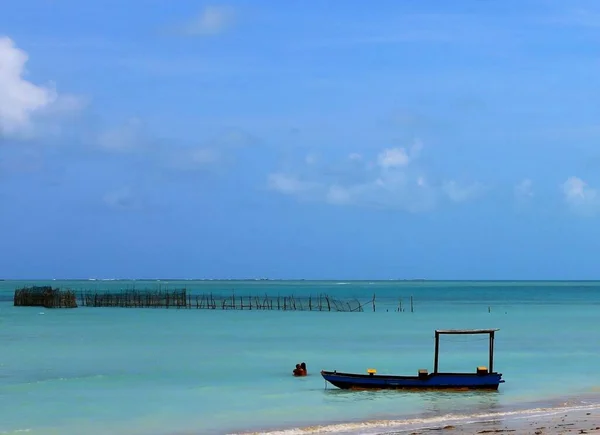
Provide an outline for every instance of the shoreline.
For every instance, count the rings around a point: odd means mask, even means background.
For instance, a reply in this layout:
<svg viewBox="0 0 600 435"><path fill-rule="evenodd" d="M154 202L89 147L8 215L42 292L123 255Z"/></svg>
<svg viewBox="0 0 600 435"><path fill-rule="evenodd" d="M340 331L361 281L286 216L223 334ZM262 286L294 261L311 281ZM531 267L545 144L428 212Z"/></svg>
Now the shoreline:
<svg viewBox="0 0 600 435"><path fill-rule="evenodd" d="M447 425L435 427L408 430L394 433L400 434L425 435L433 432L440 433L450 433L460 435L495 434L536 435L554 435L574 433L581 434L600 434L600 407L573 411L555 412L550 414L504 419L495 419L455 425Z"/></svg>
<svg viewBox="0 0 600 435"><path fill-rule="evenodd" d="M600 394L583 394L575 396L566 396L545 401L530 402L505 406L504 409L487 412L470 413L466 410L440 415L408 415L403 417L370 419L344 422L340 421L312 424L299 424L293 427L268 428L266 424L260 428L226 431L226 435L303 435L328 433L354 435L362 434L377 435L424 435L434 433L444 433L462 435L489 434L532 434L539 435L577 433L600 434Z"/></svg>

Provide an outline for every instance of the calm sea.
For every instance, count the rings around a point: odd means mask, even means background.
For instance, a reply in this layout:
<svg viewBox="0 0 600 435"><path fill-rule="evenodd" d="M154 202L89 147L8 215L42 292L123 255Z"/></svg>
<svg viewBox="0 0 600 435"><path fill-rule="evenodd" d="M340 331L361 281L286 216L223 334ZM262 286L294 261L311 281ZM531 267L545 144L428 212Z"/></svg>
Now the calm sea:
<svg viewBox="0 0 600 435"><path fill-rule="evenodd" d="M12 306L12 293L17 286L45 283L0 281L0 434L80 435L111 434L118 435L215 434L251 431L382 433L405 429L409 426L433 424L441 418L472 419L496 414L521 415L526 408L581 407L599 405L600 379L600 282L447 282L413 281L338 282L288 281L160 281L160 285L201 293L248 295L317 295L324 292L341 299L357 299L366 303L376 294L376 313L368 303L364 312L243 311L112 308L43 309ZM327 386L318 373L322 369L364 372L375 367L379 373L416 374L419 368L433 369L433 333L435 328L486 328L497 327L495 368L503 374L506 381L496 393L346 392ZM475 370L478 365L487 365L487 341L486 337L443 337L439 370ZM49 281L52 286L82 290L118 290L124 288L156 288L157 281L97 281ZM310 376L301 379L290 376L295 364L304 361ZM414 312L410 312L409 297L414 296ZM406 311L397 312L400 298Z"/></svg>

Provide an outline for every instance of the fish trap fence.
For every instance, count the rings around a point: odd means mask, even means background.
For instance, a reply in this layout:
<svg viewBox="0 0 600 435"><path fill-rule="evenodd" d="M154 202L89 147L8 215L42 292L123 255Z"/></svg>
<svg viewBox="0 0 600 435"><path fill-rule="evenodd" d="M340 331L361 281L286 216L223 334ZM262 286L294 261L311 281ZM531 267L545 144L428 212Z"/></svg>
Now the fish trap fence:
<svg viewBox="0 0 600 435"><path fill-rule="evenodd" d="M326 311L353 312L364 311L363 306L365 305L356 299L350 300L343 300L322 294L315 296L278 296L262 295L264 296L234 295L228 296L222 295L204 294L194 296L193 302L196 308L200 309L245 310L271 310L294 311Z"/></svg>
<svg viewBox="0 0 600 435"><path fill-rule="evenodd" d="M38 306L48 308L75 308L78 306L75 292L68 290L62 290L48 286L34 286L32 287L26 287L15 290L13 301L14 306Z"/></svg>
<svg viewBox="0 0 600 435"><path fill-rule="evenodd" d="M79 296L82 306L89 307L156 308L175 308L225 310L270 310L293 311L324 311L355 312L364 311L363 304L356 299L344 300L323 294L312 296L302 296L238 295L234 294L230 295L209 293L210 294L193 294L184 289L177 290L127 290L115 292L83 291Z"/></svg>
<svg viewBox="0 0 600 435"><path fill-rule="evenodd" d="M133 308L171 308L188 308L191 302L185 289L179 289L175 290L126 290L118 292L112 292L86 291L80 293L81 306L89 307L110 307Z"/></svg>
<svg viewBox="0 0 600 435"><path fill-rule="evenodd" d="M15 290L14 306L42 306L48 308L102 307L137 308L162 308L224 310L260 310L350 312L362 312L366 309L376 311L376 300L375 296L363 303L355 298L341 298L322 293L315 295L259 295L215 293L193 293L185 289L128 289L117 291L87 290L76 292L69 290L62 290L48 287L28 287ZM400 300L397 311L401 312L405 311ZM412 296L410 302L410 311L413 311ZM384 305L386 311L390 310Z"/></svg>

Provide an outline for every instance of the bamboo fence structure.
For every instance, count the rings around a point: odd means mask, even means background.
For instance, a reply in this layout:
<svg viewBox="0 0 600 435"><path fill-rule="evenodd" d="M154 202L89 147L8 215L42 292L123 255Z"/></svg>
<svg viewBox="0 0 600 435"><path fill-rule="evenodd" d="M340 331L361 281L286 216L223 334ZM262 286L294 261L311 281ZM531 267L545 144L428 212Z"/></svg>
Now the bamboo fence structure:
<svg viewBox="0 0 600 435"><path fill-rule="evenodd" d="M341 300L326 294L303 296L270 296L267 294L260 296L241 295L237 296L233 293L231 296L217 295L210 294L195 295L191 300L191 305L198 309L244 310L269 310L292 311L325 311L348 312L359 312L364 311L364 305L368 304L372 301L362 304L357 299L347 300Z"/></svg>
<svg viewBox="0 0 600 435"><path fill-rule="evenodd" d="M106 292L92 291L80 292L79 297L82 306L87 307L111 307L134 308L188 308L189 303L187 293L185 289L177 290L164 290L124 290L120 292Z"/></svg>
<svg viewBox="0 0 600 435"><path fill-rule="evenodd" d="M79 293L79 299L83 307L167 308L187 309L254 310L309 311L336 311L341 312L364 311L363 306L358 300L342 300L323 294L316 296L270 296L266 294L262 296L241 295L206 294L189 294L185 288L178 290L126 290L119 292L109 292L87 291Z"/></svg>
<svg viewBox="0 0 600 435"><path fill-rule="evenodd" d="M56 289L48 286L22 288L15 291L14 306L41 306L49 308L102 307L125 308L160 308L222 310L254 310L352 312L364 312L366 308L376 311L376 295L363 303L356 299L340 299L327 294L293 296L288 294L284 296L236 294L234 290L230 295L222 293L212 293L194 294L184 289L146 289L142 290L130 289L118 291L85 290L78 292ZM404 312L408 309L403 307L402 299L399 299L398 307L391 311ZM410 312L414 312L413 298L411 295L409 308ZM390 311L390 303L384 303L385 311Z"/></svg>
<svg viewBox="0 0 600 435"><path fill-rule="evenodd" d="M47 308L77 308L77 300L75 292L68 290L62 290L53 288L49 286L35 286L31 287L26 287L15 290L14 299L14 306L39 306Z"/></svg>

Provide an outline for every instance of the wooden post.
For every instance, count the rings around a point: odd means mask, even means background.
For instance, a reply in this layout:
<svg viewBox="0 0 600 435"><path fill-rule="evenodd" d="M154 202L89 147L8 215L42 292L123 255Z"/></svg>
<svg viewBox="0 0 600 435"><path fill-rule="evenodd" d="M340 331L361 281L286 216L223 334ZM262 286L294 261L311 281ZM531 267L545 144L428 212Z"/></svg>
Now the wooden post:
<svg viewBox="0 0 600 435"><path fill-rule="evenodd" d="M355 300L357 304L357 311L362 312L364 311L362 307L362 305L358 299L355 299Z"/></svg>
<svg viewBox="0 0 600 435"><path fill-rule="evenodd" d="M413 301L413 295L412 297L411 295L410 300L411 313L414 312Z"/></svg>
<svg viewBox="0 0 600 435"><path fill-rule="evenodd" d="M434 361L434 373L437 373L438 371L439 350L439 334L436 330L435 335L435 342Z"/></svg>
<svg viewBox="0 0 600 435"><path fill-rule="evenodd" d="M494 346L494 342L495 334L493 330L491 333L490 331L489 344L489 373L493 373L493 364Z"/></svg>
<svg viewBox="0 0 600 435"><path fill-rule="evenodd" d="M376 307L375 302L376 296L377 295L373 294L372 304L373 310L374 313L376 311Z"/></svg>

